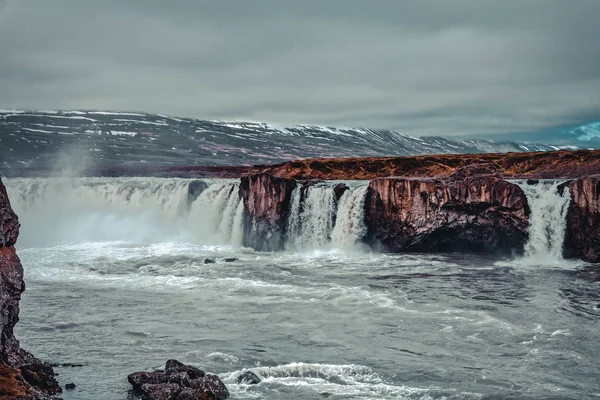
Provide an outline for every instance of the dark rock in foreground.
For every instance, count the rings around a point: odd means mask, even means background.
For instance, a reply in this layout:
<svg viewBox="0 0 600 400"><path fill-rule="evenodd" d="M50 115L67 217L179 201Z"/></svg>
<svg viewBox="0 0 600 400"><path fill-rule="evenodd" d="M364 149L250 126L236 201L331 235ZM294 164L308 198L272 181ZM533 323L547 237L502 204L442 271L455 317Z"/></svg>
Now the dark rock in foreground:
<svg viewBox="0 0 600 400"><path fill-rule="evenodd" d="M128 381L133 387L134 393L145 400L214 400L225 399L229 397L229 392L218 376L206 373L198 368L183 364L175 360L170 360L166 362L165 370L161 370L149 372L138 372L128 375Z"/></svg>
<svg viewBox="0 0 600 400"><path fill-rule="evenodd" d="M484 251L488 252L507 251L522 252L528 237L528 218L529 210L524 192L518 185L506 181L496 176L472 174L467 171L459 171L448 179L436 179L382 178L371 181L366 201L366 219L370 243L382 245L384 249L392 252L407 251L462 251L471 252Z"/></svg>
<svg viewBox="0 0 600 400"><path fill-rule="evenodd" d="M14 247L19 233L19 223L16 215L11 208L4 186L0 180L0 398L8 400L13 399L27 399L44 400L59 399L55 395L62 390L55 379L53 370L51 366L42 362L26 351L20 348L18 340L14 337L13 330L19 319L19 303L21 295L25 288L23 280L23 269Z"/></svg>
<svg viewBox="0 0 600 400"><path fill-rule="evenodd" d="M579 258L585 261L592 262L600 262L600 177L587 177L575 180L569 184L571 199L567 216L567 231L565 235L564 252L564 256L570 258Z"/></svg>

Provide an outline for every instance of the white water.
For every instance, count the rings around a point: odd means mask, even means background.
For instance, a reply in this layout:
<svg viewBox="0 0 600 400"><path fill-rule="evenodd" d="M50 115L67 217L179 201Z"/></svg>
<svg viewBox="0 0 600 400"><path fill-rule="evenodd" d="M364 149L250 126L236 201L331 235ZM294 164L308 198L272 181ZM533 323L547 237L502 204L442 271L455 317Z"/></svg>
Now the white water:
<svg viewBox="0 0 600 400"><path fill-rule="evenodd" d="M351 248L366 235L367 231L364 219L364 212L365 202L368 186L364 186L356 188L350 189L345 192L340 199L337 212L336 223L331 235L333 245L338 248Z"/></svg>
<svg viewBox="0 0 600 400"><path fill-rule="evenodd" d="M562 195L558 192L558 187L562 182L547 183L531 184L523 183L519 184L526 194L531 211L529 219L529 240L525 247L525 259L537 263L550 263L562 260L562 254L566 225L566 216L570 199L569 190L565 189Z"/></svg>
<svg viewBox="0 0 600 400"><path fill-rule="evenodd" d="M188 206L188 186L194 180L153 178L78 178L74 179L9 179L5 181L13 207L18 214L23 228L18 245L33 247L100 241L124 241L142 243L173 241L184 241L201 244L241 245L243 210L238 194L238 183L227 181L206 181L210 185Z"/></svg>
<svg viewBox="0 0 600 400"><path fill-rule="evenodd" d="M336 204L335 200L334 187L330 185L310 186L306 191L305 199L301 200L301 188L297 187L292 194L286 248L293 250L308 250L328 248L351 249L366 233L366 227L364 221L364 209L367 186L361 186L348 189Z"/></svg>

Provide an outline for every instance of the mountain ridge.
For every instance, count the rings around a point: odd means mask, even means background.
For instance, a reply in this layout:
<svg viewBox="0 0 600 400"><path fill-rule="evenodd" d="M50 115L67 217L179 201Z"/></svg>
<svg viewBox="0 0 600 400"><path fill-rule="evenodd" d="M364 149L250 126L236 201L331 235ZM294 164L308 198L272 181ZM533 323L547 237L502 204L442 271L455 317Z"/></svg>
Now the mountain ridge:
<svg viewBox="0 0 600 400"><path fill-rule="evenodd" d="M453 139L439 136L417 137L391 130L379 129L329 127L309 124L287 125L257 122L205 120L144 113L95 110L0 110L0 168L4 170L49 169L66 166L75 169L73 162L101 167L115 166L148 165L182 166L189 165L224 166L271 164L306 158L320 158L406 156L445 154L551 151L564 149L577 150L578 146L564 145L551 145L526 142L477 139Z"/></svg>

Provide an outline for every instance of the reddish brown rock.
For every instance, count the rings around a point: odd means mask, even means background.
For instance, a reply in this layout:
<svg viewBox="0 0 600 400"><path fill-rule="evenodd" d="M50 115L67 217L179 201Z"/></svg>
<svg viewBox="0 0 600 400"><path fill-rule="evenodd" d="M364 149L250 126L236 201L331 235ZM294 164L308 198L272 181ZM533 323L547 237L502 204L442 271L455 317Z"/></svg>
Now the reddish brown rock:
<svg viewBox="0 0 600 400"><path fill-rule="evenodd" d="M586 261L593 262L600 262L600 177L587 177L575 180L568 185L571 195L571 200L567 216L567 230L565 235L564 254L566 258L579 258Z"/></svg>
<svg viewBox="0 0 600 400"><path fill-rule="evenodd" d="M292 193L297 184L295 180L280 178L267 174L259 174L242 177L239 190L240 196L243 200L245 214L244 231L244 245L260 251L275 251L283 249L286 224L290 210L290 205Z"/></svg>
<svg viewBox="0 0 600 400"><path fill-rule="evenodd" d="M206 373L198 368L183 364L176 360L168 360L165 369L151 372L137 372L129 375L128 380L132 386L135 394L142 397L145 400L214 400L227 399L229 396L229 392L218 376Z"/></svg>
<svg viewBox="0 0 600 400"><path fill-rule="evenodd" d="M14 247L19 233L19 222L10 205L4 185L0 182L0 368L3 378L0 382L0 393L3 399L58 399L54 395L62 391L54 377L54 373L51 366L42 362L26 351L20 348L18 340L14 336L14 327L19 319L19 303L21 295L25 288L23 280L23 269Z"/></svg>
<svg viewBox="0 0 600 400"><path fill-rule="evenodd" d="M464 170L447 179L382 178L371 181L366 201L366 220L368 228L368 241L382 246L386 250L395 252L402 251L463 251L467 252L488 251L522 251L527 238L529 211L525 194L520 187L494 176L468 175Z"/></svg>

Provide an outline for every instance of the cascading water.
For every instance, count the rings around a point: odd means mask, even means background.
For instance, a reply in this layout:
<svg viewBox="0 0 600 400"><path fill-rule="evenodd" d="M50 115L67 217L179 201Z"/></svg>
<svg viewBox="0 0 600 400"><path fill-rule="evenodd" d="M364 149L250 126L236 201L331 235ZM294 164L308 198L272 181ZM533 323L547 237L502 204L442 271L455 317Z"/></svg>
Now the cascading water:
<svg viewBox="0 0 600 400"><path fill-rule="evenodd" d="M28 246L39 246L92 241L117 241L150 242L181 240L207 244L239 244L243 212L237 190L238 182L207 181L208 187L195 198L190 198L190 184L197 181L186 179L142 178L76 178L72 179L9 179L5 181L14 208L20 216L24 228L19 243Z"/></svg>
<svg viewBox="0 0 600 400"><path fill-rule="evenodd" d="M329 243L335 214L335 198L333 187L327 186L311 186L306 191L305 198L301 207L299 203L300 191L293 192L291 213L289 218L288 247L301 250L321 248Z"/></svg>
<svg viewBox="0 0 600 400"><path fill-rule="evenodd" d="M363 186L356 188L347 190L342 196L339 201L335 226L331 235L333 245L338 248L348 248L353 246L361 239L365 236L367 231L364 219L364 212L365 202L368 186Z"/></svg>
<svg viewBox="0 0 600 400"><path fill-rule="evenodd" d="M527 197L531 212L529 219L529 240L525 247L525 258L537 261L552 262L562 259L562 251L566 227L566 216L570 199L569 191L565 189L561 195L558 188L561 182L557 182L547 183L542 182L535 184L519 183Z"/></svg>
<svg viewBox="0 0 600 400"><path fill-rule="evenodd" d="M204 243L241 245L242 241L243 230L242 226L243 220L243 203L238 194L238 183L217 183L210 186L204 191L200 195L192 205L190 209L189 223L196 236Z"/></svg>
<svg viewBox="0 0 600 400"><path fill-rule="evenodd" d="M336 204L334 188L331 184L321 184L316 186L307 187L303 200L301 187L295 188L292 194L290 212L287 229L287 239L286 248L294 250L302 250L321 249L327 247L342 248L349 249L366 234L366 227L364 223L364 204L368 186L361 186L348 189Z"/></svg>

